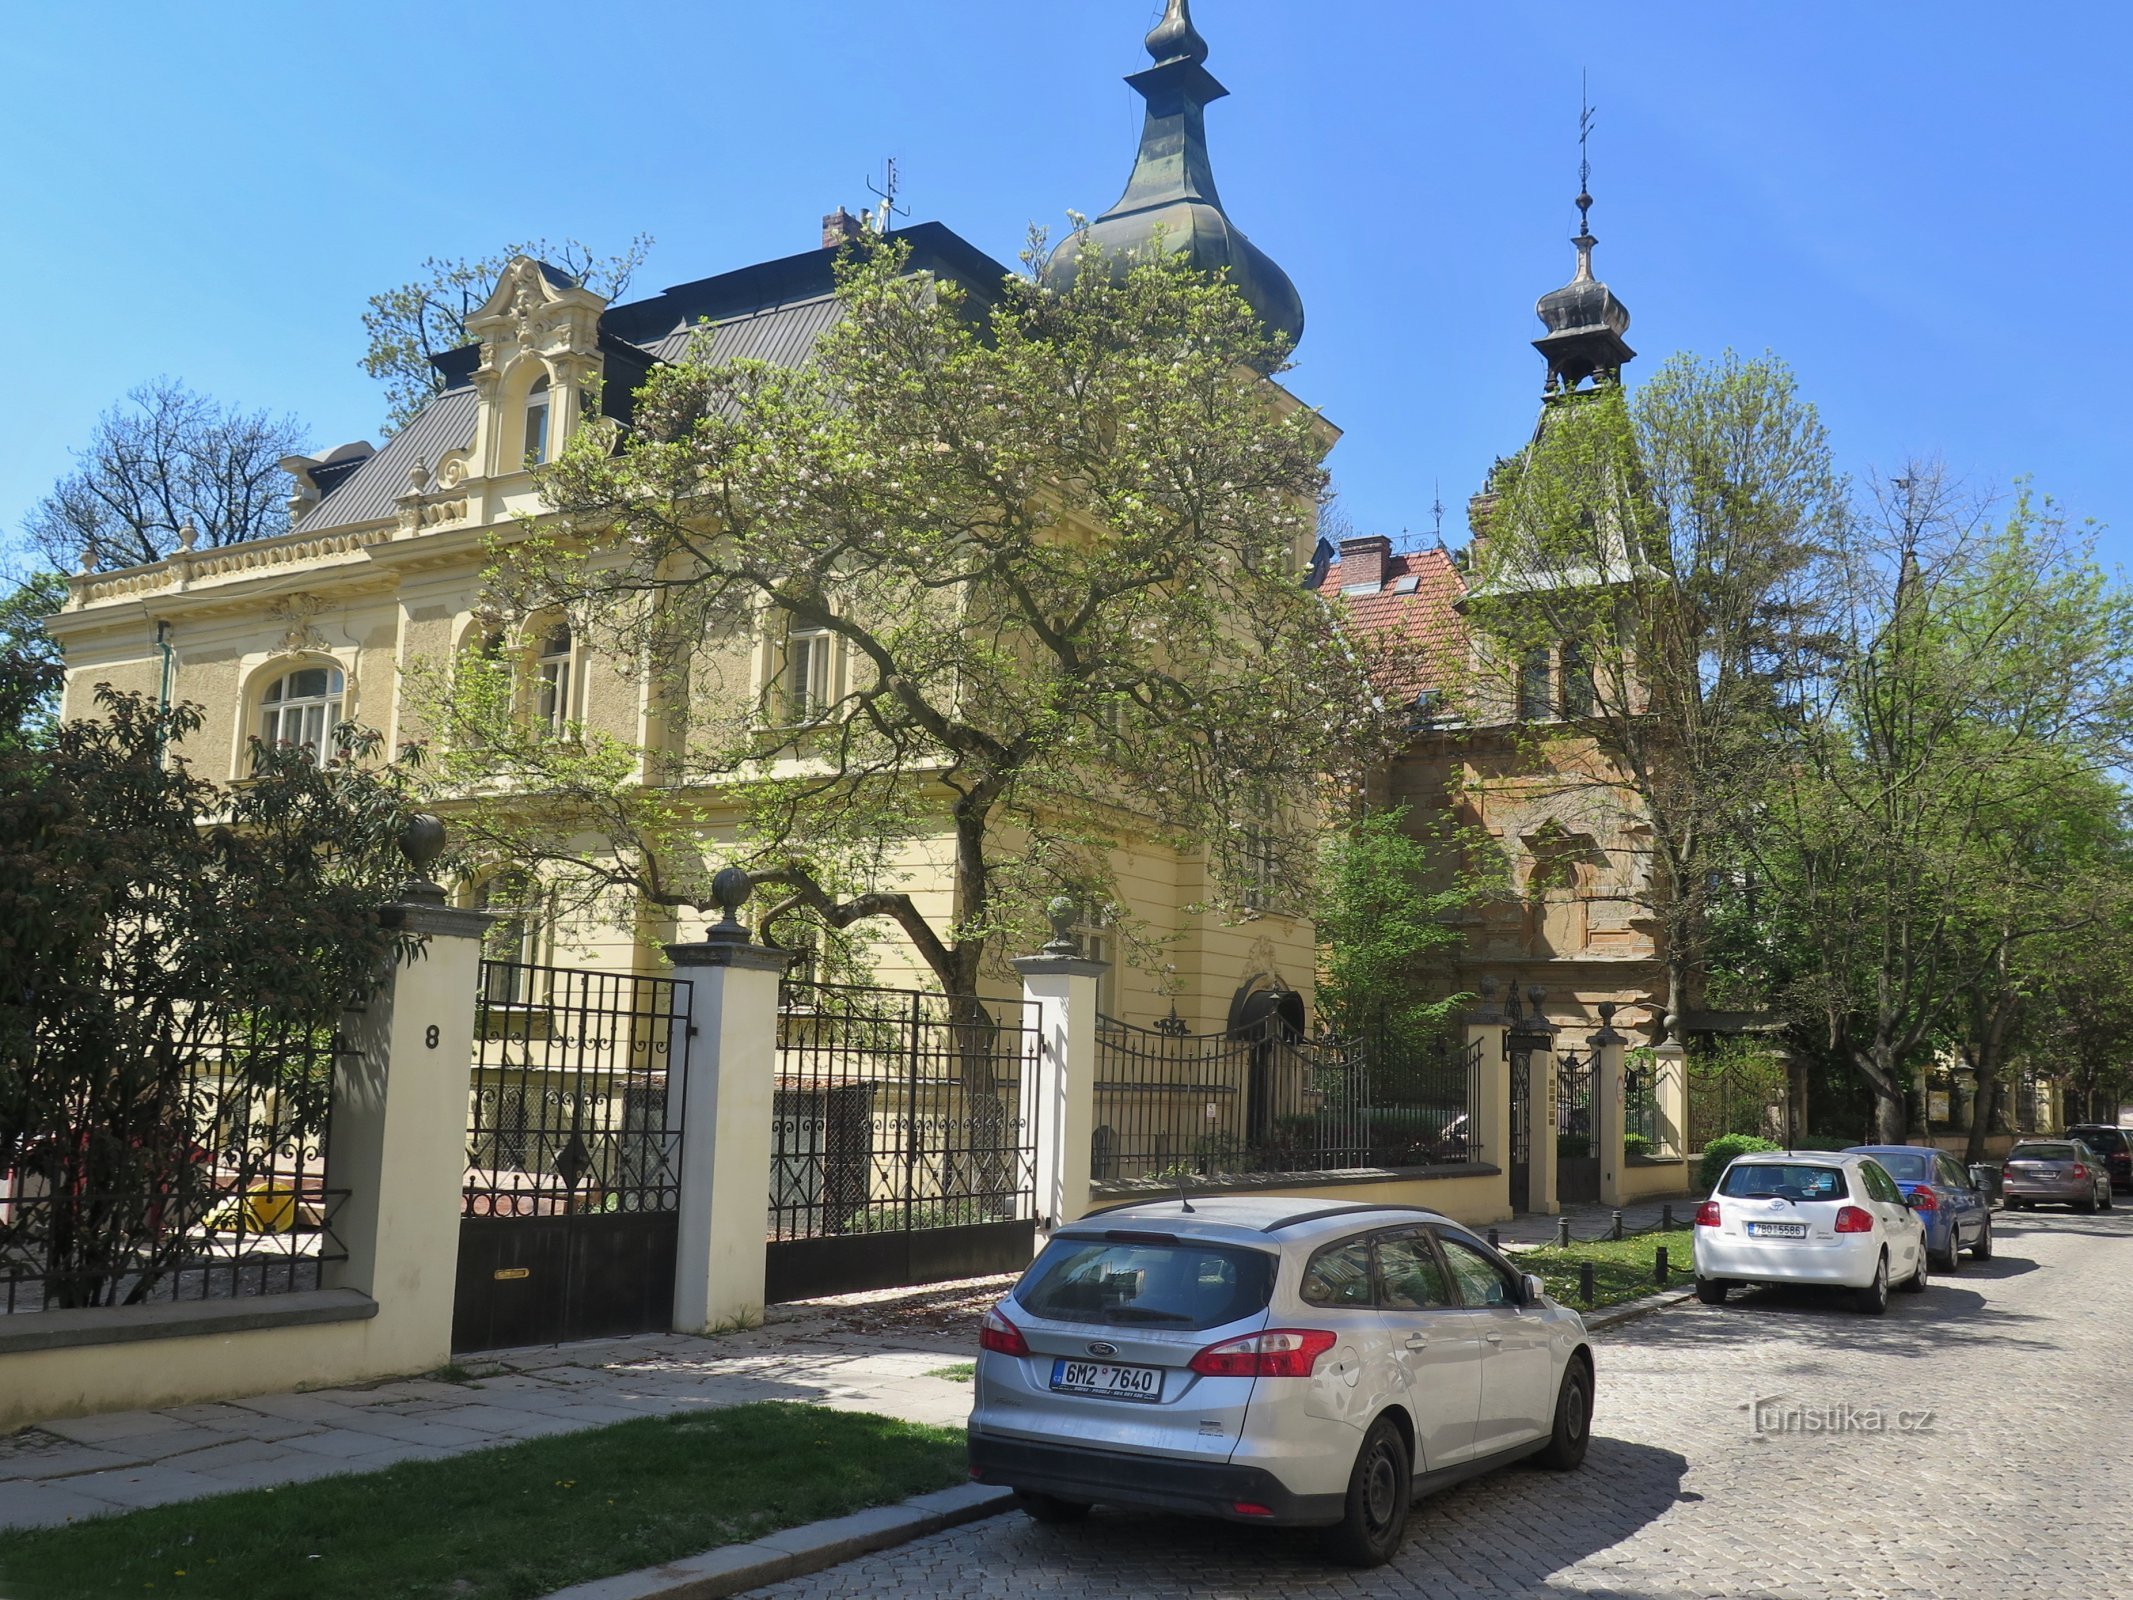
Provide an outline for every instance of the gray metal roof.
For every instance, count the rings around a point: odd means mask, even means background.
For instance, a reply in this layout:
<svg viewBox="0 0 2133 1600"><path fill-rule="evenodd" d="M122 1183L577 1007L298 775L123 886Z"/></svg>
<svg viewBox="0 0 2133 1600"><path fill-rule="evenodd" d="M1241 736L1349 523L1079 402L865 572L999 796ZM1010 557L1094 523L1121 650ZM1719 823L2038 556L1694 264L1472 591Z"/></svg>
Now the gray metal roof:
<svg viewBox="0 0 2133 1600"><path fill-rule="evenodd" d="M824 296L780 306L716 323L708 328L709 348L701 357L711 361L758 359L786 366L800 366L810 357L816 339L840 318L840 311L835 296ZM701 325L684 325L644 346L659 360L669 362L681 359Z"/></svg>
<svg viewBox="0 0 2133 1600"><path fill-rule="evenodd" d="M410 487L409 471L420 461L432 470L445 454L470 446L474 435L477 395L471 387L443 392L298 522L292 532L307 534L390 519L397 512L397 501Z"/></svg>

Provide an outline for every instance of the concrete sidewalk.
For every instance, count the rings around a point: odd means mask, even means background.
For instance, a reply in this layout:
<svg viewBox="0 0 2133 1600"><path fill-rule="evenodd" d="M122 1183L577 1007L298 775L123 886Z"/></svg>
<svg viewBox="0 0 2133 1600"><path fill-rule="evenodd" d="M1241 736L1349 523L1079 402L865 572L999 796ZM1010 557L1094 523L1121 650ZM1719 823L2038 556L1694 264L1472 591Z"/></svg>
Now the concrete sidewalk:
<svg viewBox="0 0 2133 1600"><path fill-rule="evenodd" d="M956 1427L969 1413L970 1384L928 1375L974 1354L976 1322L961 1302L931 1318L882 1316L878 1296L856 1318L839 1302L775 1309L767 1327L709 1338L652 1335L462 1357L465 1373L382 1383L374 1386L262 1395L228 1402L51 1421L0 1439L0 1528L49 1525L237 1490L285 1485L643 1417L764 1400L801 1401ZM988 1302L998 1287L987 1279L970 1286L969 1301Z"/></svg>

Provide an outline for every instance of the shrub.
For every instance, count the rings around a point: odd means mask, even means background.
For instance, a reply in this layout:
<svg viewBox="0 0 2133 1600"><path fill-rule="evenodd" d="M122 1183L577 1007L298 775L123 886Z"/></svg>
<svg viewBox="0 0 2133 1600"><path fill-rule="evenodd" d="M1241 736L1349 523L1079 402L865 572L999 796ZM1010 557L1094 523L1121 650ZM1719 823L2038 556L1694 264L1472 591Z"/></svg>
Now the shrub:
<svg viewBox="0 0 2133 1600"><path fill-rule="evenodd" d="M1713 1190L1725 1169L1733 1159L1743 1154L1781 1150L1781 1146L1768 1140L1745 1134L1728 1134L1709 1140L1702 1154L1699 1178L1701 1190L1707 1192Z"/></svg>
<svg viewBox="0 0 2133 1600"><path fill-rule="evenodd" d="M1653 1142L1648 1136L1638 1133L1629 1133L1624 1135L1624 1145L1625 1155L1629 1157L1641 1157L1650 1153Z"/></svg>
<svg viewBox="0 0 2133 1600"><path fill-rule="evenodd" d="M1587 1134L1559 1133L1557 1137L1557 1156L1559 1160L1581 1159L1590 1156L1592 1149L1592 1140Z"/></svg>

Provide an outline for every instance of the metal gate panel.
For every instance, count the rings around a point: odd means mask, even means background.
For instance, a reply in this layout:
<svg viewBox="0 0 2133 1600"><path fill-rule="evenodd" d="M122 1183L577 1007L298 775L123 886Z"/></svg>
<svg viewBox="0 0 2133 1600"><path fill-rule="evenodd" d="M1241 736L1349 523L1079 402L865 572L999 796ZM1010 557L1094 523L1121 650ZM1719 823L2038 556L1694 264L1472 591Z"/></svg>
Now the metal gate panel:
<svg viewBox="0 0 2133 1600"><path fill-rule="evenodd" d="M1002 1023L923 991L789 982L781 992L765 1290L769 1302L1015 1270L1032 1258L1035 1236L1036 1083L1033 1029Z"/></svg>
<svg viewBox="0 0 2133 1600"><path fill-rule="evenodd" d="M1560 1203L1597 1203L1600 1197L1601 1164L1591 1056L1565 1050L1557 1059L1558 1092L1555 1134L1557 1145L1557 1190Z"/></svg>
<svg viewBox="0 0 2133 1600"><path fill-rule="evenodd" d="M1510 1051L1509 1116L1509 1202L1514 1212L1523 1213L1530 1209L1532 1147L1531 1058L1529 1050Z"/></svg>
<svg viewBox="0 0 2133 1600"><path fill-rule="evenodd" d="M454 1350L474 1350L669 1329L671 1325L680 1184L681 1100L686 1073L688 982L624 973L483 962L475 1043L453 1332Z"/></svg>

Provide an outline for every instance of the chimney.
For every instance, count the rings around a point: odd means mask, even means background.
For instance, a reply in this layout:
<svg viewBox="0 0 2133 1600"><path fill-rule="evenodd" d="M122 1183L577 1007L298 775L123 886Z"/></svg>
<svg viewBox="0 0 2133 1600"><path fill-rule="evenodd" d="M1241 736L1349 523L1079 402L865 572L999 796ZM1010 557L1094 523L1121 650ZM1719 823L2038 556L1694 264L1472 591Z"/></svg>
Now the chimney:
<svg viewBox="0 0 2133 1600"><path fill-rule="evenodd" d="M1339 550L1339 577L1342 590L1365 587L1376 590L1385 580L1391 553L1390 538L1384 535L1369 535L1341 539Z"/></svg>
<svg viewBox="0 0 2133 1600"><path fill-rule="evenodd" d="M849 213L840 205L834 212L823 216L821 242L823 248L834 249L859 238L862 231L861 221Z"/></svg>

